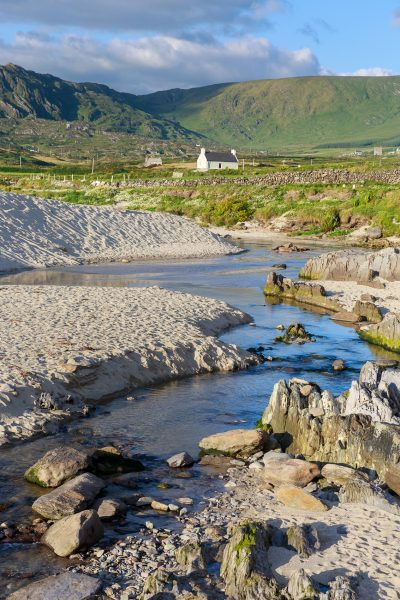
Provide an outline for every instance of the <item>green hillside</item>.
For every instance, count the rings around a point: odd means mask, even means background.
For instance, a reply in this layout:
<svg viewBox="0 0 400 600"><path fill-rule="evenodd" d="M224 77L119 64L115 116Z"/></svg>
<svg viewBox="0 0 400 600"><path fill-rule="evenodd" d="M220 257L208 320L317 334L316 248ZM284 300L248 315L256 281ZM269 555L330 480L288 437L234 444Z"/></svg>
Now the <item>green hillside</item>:
<svg viewBox="0 0 400 600"><path fill-rule="evenodd" d="M13 118L21 119L29 117L55 121L76 121L85 122L107 130L124 132L156 139L196 139L199 137L169 119L148 114L135 106L135 96L117 92L104 85L85 83L80 84L64 81L51 75L38 74L15 65L10 64L0 67L0 118Z"/></svg>
<svg viewBox="0 0 400 600"><path fill-rule="evenodd" d="M381 143L390 145L400 143L400 77L330 77L311 77L258 81L210 86L185 90L171 90L138 97L135 106L148 112L175 120L185 127L225 144L263 149L273 149L347 145L351 146Z"/></svg>

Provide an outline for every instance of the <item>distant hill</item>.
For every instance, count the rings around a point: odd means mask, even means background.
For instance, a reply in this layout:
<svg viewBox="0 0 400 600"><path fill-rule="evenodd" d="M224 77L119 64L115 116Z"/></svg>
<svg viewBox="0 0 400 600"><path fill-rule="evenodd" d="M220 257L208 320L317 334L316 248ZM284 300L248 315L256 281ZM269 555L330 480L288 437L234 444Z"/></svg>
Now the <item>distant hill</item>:
<svg viewBox="0 0 400 600"><path fill-rule="evenodd" d="M218 144L241 148L295 150L325 147L367 146L377 144L400 145L400 77L311 77L256 81L206 86L187 90L177 89L139 96L115 91L104 85L88 83L71 83L49 75L41 75L14 65L0 66L0 118L22 119L28 117L56 121L82 121L105 130L129 133L151 139L197 141L204 137Z"/></svg>

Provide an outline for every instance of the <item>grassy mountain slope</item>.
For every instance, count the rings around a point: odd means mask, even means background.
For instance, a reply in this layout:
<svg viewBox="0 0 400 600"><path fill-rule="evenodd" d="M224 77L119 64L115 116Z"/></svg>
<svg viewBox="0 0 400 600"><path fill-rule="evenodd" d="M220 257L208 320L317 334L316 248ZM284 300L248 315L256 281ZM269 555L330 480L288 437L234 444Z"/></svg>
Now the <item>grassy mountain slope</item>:
<svg viewBox="0 0 400 600"><path fill-rule="evenodd" d="M170 122L165 118L148 114L134 105L135 96L117 92L103 85L84 83L80 84L64 81L51 75L44 75L29 71L15 65L0 66L0 118L19 118L32 117L49 120L82 121L94 124L98 127L115 131L122 131L151 138L165 139L194 138L199 137L174 122Z"/></svg>
<svg viewBox="0 0 400 600"><path fill-rule="evenodd" d="M259 81L211 86L186 90L171 90L138 97L135 105L143 110L178 121L183 126L226 144L259 148L292 148L313 147L321 145L359 145L379 143L400 143L400 77L329 77L309 77Z"/></svg>

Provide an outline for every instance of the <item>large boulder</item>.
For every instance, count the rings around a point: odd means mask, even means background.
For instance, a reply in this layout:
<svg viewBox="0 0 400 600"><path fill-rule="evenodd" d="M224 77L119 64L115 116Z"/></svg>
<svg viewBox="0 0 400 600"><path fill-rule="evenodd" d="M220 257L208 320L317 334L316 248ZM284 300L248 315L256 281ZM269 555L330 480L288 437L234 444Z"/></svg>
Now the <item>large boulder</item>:
<svg viewBox="0 0 400 600"><path fill-rule="evenodd" d="M236 429L225 432L212 435L202 439L199 443L199 447L207 454L218 454L235 457L237 456L246 458L263 449L267 440L267 434L262 430L255 429L251 430L243 429Z"/></svg>
<svg viewBox="0 0 400 600"><path fill-rule="evenodd" d="M288 593L290 598L294 600L315 600L320 597L319 592L315 586L311 578L306 573L304 569L300 569L299 571L296 571L290 576L287 588Z"/></svg>
<svg viewBox="0 0 400 600"><path fill-rule="evenodd" d="M341 465L328 463L321 468L321 475L330 483L340 486L345 484L349 481L358 480L368 481L368 476L364 473L350 467Z"/></svg>
<svg viewBox="0 0 400 600"><path fill-rule="evenodd" d="M398 390L397 384L390 383L396 381L399 371L393 367L391 363L371 363L361 371L360 381L354 383L349 393L335 398L328 392L322 392L318 386L294 378L288 382L281 380L275 386L268 405L262 417L262 424L271 427L280 444L290 453L303 455L307 460L344 464L354 467L367 467L376 471L383 478L389 466L400 462L400 427L397 423L399 414L396 401ZM391 422L380 422L380 417L384 414ZM358 395L357 390L362 390L362 396Z"/></svg>
<svg viewBox="0 0 400 600"><path fill-rule="evenodd" d="M224 551L221 569L221 576L225 583L225 592L227 596L236 600L254 600L262 598L273 598L278 600L283 597L280 593L278 585L273 577L271 568L268 559L268 551L271 545L271 538L272 532L269 526L260 522L244 522L234 530Z"/></svg>
<svg viewBox="0 0 400 600"><path fill-rule="evenodd" d="M363 325L358 332L361 338L367 341L397 352L400 352L400 313L388 312L381 321L375 324Z"/></svg>
<svg viewBox="0 0 400 600"><path fill-rule="evenodd" d="M400 496L400 463L396 463L398 464L390 465L385 474L385 482L391 490L395 492L396 494Z"/></svg>
<svg viewBox="0 0 400 600"><path fill-rule="evenodd" d="M62 519L53 524L41 538L41 542L51 548L58 556L65 557L70 555L80 550L86 549L97 542L102 537L104 530L102 523L96 511L92 510L86 510Z"/></svg>
<svg viewBox="0 0 400 600"><path fill-rule="evenodd" d="M138 460L128 457L123 456L119 450L111 446L97 449L92 453L91 458L94 470L97 474L104 475L119 473L125 473L141 471L144 469L143 464Z"/></svg>
<svg viewBox="0 0 400 600"><path fill-rule="evenodd" d="M6 600L89 600L98 592L101 585L100 580L81 573L74 573L66 571L59 574L50 576L38 581L33 582L8 596Z"/></svg>
<svg viewBox="0 0 400 600"><path fill-rule="evenodd" d="M264 463L265 467L262 474L264 479L275 486L290 484L300 487L304 487L320 474L320 471L317 464L308 462L304 460L294 459L289 457L285 458L279 456L275 458L274 453L268 453L264 459Z"/></svg>
<svg viewBox="0 0 400 600"><path fill-rule="evenodd" d="M96 497L104 487L105 483L100 479L92 474L85 473L65 483L58 488L36 499L32 506L34 511L46 519L56 520L83 510L91 505Z"/></svg>
<svg viewBox="0 0 400 600"><path fill-rule="evenodd" d="M43 487L56 487L65 481L75 476L89 468L89 459L86 453L71 447L65 446L60 446L48 452L24 473L25 480Z"/></svg>
<svg viewBox="0 0 400 600"><path fill-rule="evenodd" d="M271 272L268 276L264 289L265 296L276 297L282 299L293 300L302 303L324 308L335 312L341 310L341 306L334 300L328 297L324 287L322 285L303 282L296 282L275 272Z"/></svg>
<svg viewBox="0 0 400 600"><path fill-rule="evenodd" d="M324 512L328 510L328 507L320 500L305 490L292 485L285 485L277 489L275 493L277 499L289 508L310 512L312 513L317 512Z"/></svg>

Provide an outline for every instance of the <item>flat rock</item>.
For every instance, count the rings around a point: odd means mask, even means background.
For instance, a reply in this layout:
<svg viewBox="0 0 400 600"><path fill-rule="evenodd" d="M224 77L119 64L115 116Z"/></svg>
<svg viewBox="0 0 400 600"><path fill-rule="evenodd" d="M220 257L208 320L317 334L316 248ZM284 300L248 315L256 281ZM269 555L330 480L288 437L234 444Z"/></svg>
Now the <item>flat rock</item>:
<svg viewBox="0 0 400 600"><path fill-rule="evenodd" d="M238 429L220 433L218 433L202 439L198 445L205 453L212 454L213 452L228 456L233 456L248 457L263 449L266 442L267 436L265 432L261 430L255 430Z"/></svg>
<svg viewBox="0 0 400 600"><path fill-rule="evenodd" d="M6 600L88 600L94 596L99 589L101 584L96 578L80 573L74 573L66 571L57 575L53 575L32 583L9 595Z"/></svg>
<svg viewBox="0 0 400 600"><path fill-rule="evenodd" d="M79 513L64 518L53 524L41 538L41 542L49 547L59 556L64 557L72 554L79 550L86 549L98 541L104 533L104 529L100 519L96 511L92 510L86 510Z"/></svg>
<svg viewBox="0 0 400 600"><path fill-rule="evenodd" d="M263 473L264 480L275 485L283 485L288 484L295 485L299 487L304 487L321 473L317 465L303 460L288 458L278 458L271 455L263 459L265 467Z"/></svg>
<svg viewBox="0 0 400 600"><path fill-rule="evenodd" d="M58 488L38 498L32 505L32 509L46 519L56 520L81 511L91 505L96 497L105 485L104 481L92 474L85 473L65 483Z"/></svg>
<svg viewBox="0 0 400 600"><path fill-rule="evenodd" d="M194 463L194 459L186 452L181 452L167 459L167 463L169 467L174 468L180 468L189 467L193 465Z"/></svg>
<svg viewBox="0 0 400 600"><path fill-rule="evenodd" d="M112 519L121 514L125 513L128 507L121 501L117 499L111 498L105 498L100 500L95 504L95 508L101 520L108 520Z"/></svg>
<svg viewBox="0 0 400 600"><path fill-rule="evenodd" d="M71 447L65 446L60 446L48 452L24 473L25 480L43 487L56 487L65 481L88 469L89 465L89 459L86 453Z"/></svg>
<svg viewBox="0 0 400 600"><path fill-rule="evenodd" d="M318 512L324 512L328 510L328 507L320 500L309 493L298 487L291 485L286 485L278 488L275 493L277 499L289 508L311 512L311 513Z"/></svg>
<svg viewBox="0 0 400 600"><path fill-rule="evenodd" d="M343 485L351 480L360 479L368 482L368 477L366 474L359 471L353 468L336 464L330 464L325 465L321 470L321 474L328 482L333 483L339 485Z"/></svg>

